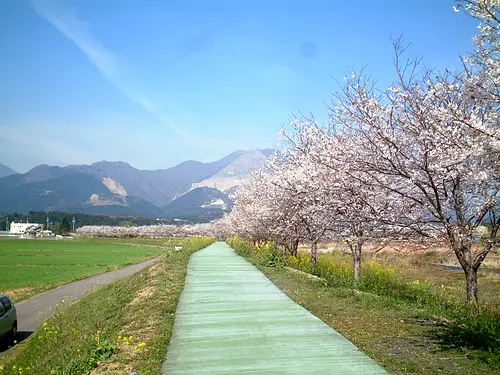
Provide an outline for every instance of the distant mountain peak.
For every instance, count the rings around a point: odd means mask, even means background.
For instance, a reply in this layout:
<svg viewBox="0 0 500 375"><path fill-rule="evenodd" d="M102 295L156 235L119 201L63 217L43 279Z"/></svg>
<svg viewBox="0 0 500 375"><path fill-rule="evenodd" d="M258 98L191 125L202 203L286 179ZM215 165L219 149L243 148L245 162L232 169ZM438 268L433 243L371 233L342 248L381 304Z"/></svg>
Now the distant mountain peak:
<svg viewBox="0 0 500 375"><path fill-rule="evenodd" d="M268 148L264 149L257 149L268 158L271 156L274 151L275 150L271 148Z"/></svg>
<svg viewBox="0 0 500 375"><path fill-rule="evenodd" d="M126 162L120 161L109 161L104 160L96 162L95 162L90 165L95 167L102 166L109 166L120 167L133 168L131 165Z"/></svg>
<svg viewBox="0 0 500 375"><path fill-rule="evenodd" d="M200 182L195 183L191 186L191 190L201 187L209 187L217 189L223 192L227 191L236 186L239 186L245 180L249 178L251 172L260 168L268 157L262 150L257 149L253 149L241 153L230 163L223 169L211 177Z"/></svg>
<svg viewBox="0 0 500 375"><path fill-rule="evenodd" d="M4 164L0 163L0 178L16 174L18 174L19 173L15 171L11 168Z"/></svg>
<svg viewBox="0 0 500 375"><path fill-rule="evenodd" d="M67 171L60 167L56 166L51 166L46 164L42 164L34 167L26 173L22 175L22 179L24 183L28 183L45 181L49 180L63 176L67 173L72 171Z"/></svg>

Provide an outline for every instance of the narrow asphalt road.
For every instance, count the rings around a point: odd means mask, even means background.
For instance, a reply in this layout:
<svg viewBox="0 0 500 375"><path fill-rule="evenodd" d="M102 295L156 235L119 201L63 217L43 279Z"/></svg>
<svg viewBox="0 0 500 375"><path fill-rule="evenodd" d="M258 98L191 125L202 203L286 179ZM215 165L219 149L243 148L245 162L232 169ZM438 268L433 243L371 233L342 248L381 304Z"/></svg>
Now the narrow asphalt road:
<svg viewBox="0 0 500 375"><path fill-rule="evenodd" d="M196 253L190 259L185 287L176 311L174 329L161 374L178 375L203 374L222 375L244 374L275 375L283 374L318 375L387 375L387 372L345 338L318 318L297 304L282 292L261 272L243 258L238 256L227 244L218 242Z"/></svg>
<svg viewBox="0 0 500 375"><path fill-rule="evenodd" d="M30 335L49 317L55 312L56 305L61 303L63 299L66 304L77 300L97 286L102 286L117 280L131 275L156 262L159 258L153 258L142 262L113 271L97 275L61 286L54 289L37 295L27 300L15 304L17 312L18 326L18 334L17 341L22 341ZM3 356L1 352L7 350L7 348L0 348L0 357Z"/></svg>

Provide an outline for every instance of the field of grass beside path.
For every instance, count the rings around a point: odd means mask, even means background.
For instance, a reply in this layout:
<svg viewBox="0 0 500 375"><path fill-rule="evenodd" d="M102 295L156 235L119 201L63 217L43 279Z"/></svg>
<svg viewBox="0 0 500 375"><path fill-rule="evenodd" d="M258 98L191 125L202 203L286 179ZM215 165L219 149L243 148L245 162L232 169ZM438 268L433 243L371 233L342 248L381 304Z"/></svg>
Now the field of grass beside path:
<svg viewBox="0 0 500 375"><path fill-rule="evenodd" d="M17 345L0 360L0 375L42 374L65 375L90 374L95 375L120 375L135 372L141 375L158 374L172 333L176 307L183 288L190 255L214 242L212 238L201 238L181 239L175 238L175 244L183 243L182 251L169 250L160 256L160 261L136 274L96 290L75 303L69 305L61 304L58 312L43 325L41 329L27 340Z"/></svg>
<svg viewBox="0 0 500 375"><path fill-rule="evenodd" d="M387 255L365 261L363 274L364 282L360 285L354 285L352 266L348 263L349 257L341 254L321 255L319 265L313 269L306 254L293 258L285 256L271 244L257 247L245 240L235 238L228 241L235 250L254 264L282 290L291 298L335 329L393 374L412 374L416 375L453 374L471 375L500 374L500 275L489 273L480 276L480 285L484 299L492 302L483 304L479 314L467 314L463 301L463 284L457 284L460 274L444 269L434 269L427 261L416 256L412 261L387 259ZM432 274L430 281L425 278ZM410 266L416 262L418 266Z"/></svg>
<svg viewBox="0 0 500 375"><path fill-rule="evenodd" d="M178 240L162 239L163 240L139 239L131 241L131 246L116 242L83 238L67 241L60 241L40 239L0 239L0 292L10 295L15 301L19 301L55 287L93 275L130 265L161 254L165 251L174 247ZM149 246L152 242L156 246ZM127 242L121 238L122 242Z"/></svg>

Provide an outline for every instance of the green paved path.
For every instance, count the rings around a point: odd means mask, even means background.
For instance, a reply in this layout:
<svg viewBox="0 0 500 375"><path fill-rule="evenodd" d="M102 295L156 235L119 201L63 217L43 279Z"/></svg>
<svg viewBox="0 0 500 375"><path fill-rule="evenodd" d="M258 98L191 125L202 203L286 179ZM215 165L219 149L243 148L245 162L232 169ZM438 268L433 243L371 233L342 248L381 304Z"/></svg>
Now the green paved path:
<svg viewBox="0 0 500 375"><path fill-rule="evenodd" d="M234 252L227 244L218 242L196 253L191 257L185 287L177 309L173 335L161 374L187 374L191 375L206 374L304 374L350 374L354 375L388 374L341 335L290 299L283 293L255 267Z"/></svg>

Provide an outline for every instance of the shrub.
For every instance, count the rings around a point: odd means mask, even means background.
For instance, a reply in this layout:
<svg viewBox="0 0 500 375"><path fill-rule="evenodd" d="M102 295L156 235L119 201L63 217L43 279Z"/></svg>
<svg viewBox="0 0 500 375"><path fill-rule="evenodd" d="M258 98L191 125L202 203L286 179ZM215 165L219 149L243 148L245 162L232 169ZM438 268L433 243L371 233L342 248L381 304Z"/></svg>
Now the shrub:
<svg viewBox="0 0 500 375"><path fill-rule="evenodd" d="M285 256L274 241L266 240L268 241L261 241L255 246L251 241L243 239L237 235L236 236L228 239L226 241L236 252L238 255L246 257L253 255L255 256L259 263L272 267L283 267L285 264Z"/></svg>
<svg viewBox="0 0 500 375"><path fill-rule="evenodd" d="M227 239L226 242L235 250L238 255L245 256L252 254L256 249L252 242L241 238L238 234L235 236Z"/></svg>

